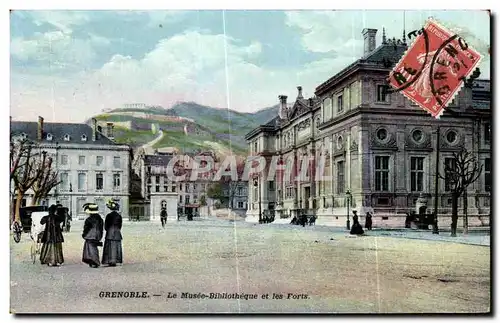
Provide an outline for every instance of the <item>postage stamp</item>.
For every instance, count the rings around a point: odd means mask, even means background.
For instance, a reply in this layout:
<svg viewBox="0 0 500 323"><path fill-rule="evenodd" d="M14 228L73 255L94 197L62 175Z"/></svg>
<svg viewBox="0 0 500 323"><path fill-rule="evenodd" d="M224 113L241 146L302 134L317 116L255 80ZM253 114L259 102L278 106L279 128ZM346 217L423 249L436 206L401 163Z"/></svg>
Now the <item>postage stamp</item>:
<svg viewBox="0 0 500 323"><path fill-rule="evenodd" d="M392 87L420 106L434 117L439 118L445 109L459 92L467 78L478 65L482 57L480 53L469 46L463 38L447 29L434 20L430 19L423 29L415 32L417 36L414 42L389 75L389 81Z"/></svg>

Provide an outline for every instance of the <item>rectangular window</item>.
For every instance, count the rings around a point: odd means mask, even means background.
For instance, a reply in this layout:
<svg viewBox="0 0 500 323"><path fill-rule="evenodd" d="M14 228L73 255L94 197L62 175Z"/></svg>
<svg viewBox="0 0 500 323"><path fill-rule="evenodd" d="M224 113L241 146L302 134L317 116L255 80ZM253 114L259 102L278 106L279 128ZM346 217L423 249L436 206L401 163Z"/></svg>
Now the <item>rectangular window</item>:
<svg viewBox="0 0 500 323"><path fill-rule="evenodd" d="M96 156L96 164L97 166L101 166L103 163L103 156Z"/></svg>
<svg viewBox="0 0 500 323"><path fill-rule="evenodd" d="M113 175L113 188L116 189L120 188L121 184L121 178L120 174L116 173L114 174Z"/></svg>
<svg viewBox="0 0 500 323"><path fill-rule="evenodd" d="M174 185L171 186L171 191L174 192L176 192L176 186Z"/></svg>
<svg viewBox="0 0 500 323"><path fill-rule="evenodd" d="M96 176L96 190L103 190L103 174L101 173L97 173Z"/></svg>
<svg viewBox="0 0 500 323"><path fill-rule="evenodd" d="M78 176L78 190L81 191L85 190L86 188L86 173L79 173Z"/></svg>
<svg viewBox="0 0 500 323"><path fill-rule="evenodd" d="M337 110L338 112L342 112L343 110L343 95L339 95L337 98Z"/></svg>
<svg viewBox="0 0 500 323"><path fill-rule="evenodd" d="M66 155L61 155L61 165L68 165L68 156Z"/></svg>
<svg viewBox="0 0 500 323"><path fill-rule="evenodd" d="M185 199L185 203L188 204L190 203L190 196L188 195L186 195Z"/></svg>
<svg viewBox="0 0 500 323"><path fill-rule="evenodd" d="M274 181L269 181L268 183L269 187L269 191L274 191L275 189L275 185Z"/></svg>
<svg viewBox="0 0 500 323"><path fill-rule="evenodd" d="M422 192L423 190L424 168L424 157L411 157L410 162L411 163L410 172L411 172L410 177L411 185L410 185L412 193L413 192Z"/></svg>
<svg viewBox="0 0 500 323"><path fill-rule="evenodd" d="M237 195L241 196L242 194L243 196L243 188L242 187L238 187L237 191Z"/></svg>
<svg viewBox="0 0 500 323"><path fill-rule="evenodd" d="M386 85L378 85L377 88L377 102L388 102L388 92L387 94L388 86Z"/></svg>
<svg viewBox="0 0 500 323"><path fill-rule="evenodd" d="M453 175L453 170L456 166L456 162L454 158L445 158L444 160L445 170L444 168L445 178L445 191L449 191L453 188L454 182L452 177Z"/></svg>
<svg viewBox="0 0 500 323"><path fill-rule="evenodd" d="M341 194L345 193L345 165L344 161L340 161L338 162L337 163L337 194Z"/></svg>
<svg viewBox="0 0 500 323"><path fill-rule="evenodd" d="M196 190L197 188L197 184L193 184L193 190Z"/></svg>
<svg viewBox="0 0 500 323"><path fill-rule="evenodd" d="M376 156L375 159L375 190L378 191L389 191L389 156Z"/></svg>
<svg viewBox="0 0 500 323"><path fill-rule="evenodd" d="M484 180L485 186L485 191L490 192L491 190L492 181L491 174L491 160L490 158L486 158L485 160L484 169L484 176L485 182Z"/></svg>
<svg viewBox="0 0 500 323"><path fill-rule="evenodd" d="M168 192L168 185L164 185L164 192Z"/></svg>
<svg viewBox="0 0 500 323"><path fill-rule="evenodd" d="M193 203L197 203L197 199L198 199L197 195L194 195L193 198Z"/></svg>
<svg viewBox="0 0 500 323"><path fill-rule="evenodd" d="M486 144L490 144L491 140L491 125L490 123L486 123L484 126L484 139Z"/></svg>
<svg viewBox="0 0 500 323"><path fill-rule="evenodd" d="M179 184L179 188L181 192L183 189L183 185L181 184Z"/></svg>
<svg viewBox="0 0 500 323"><path fill-rule="evenodd" d="M258 144L256 141L254 144L254 152L255 154L258 150Z"/></svg>
<svg viewBox="0 0 500 323"><path fill-rule="evenodd" d="M121 167L120 158L119 156L114 156L113 161L113 167L115 168L119 168Z"/></svg>
<svg viewBox="0 0 500 323"><path fill-rule="evenodd" d="M182 203L183 200L182 195L179 195L179 203Z"/></svg>
<svg viewBox="0 0 500 323"><path fill-rule="evenodd" d="M79 165L84 165L86 160L85 156L79 156Z"/></svg>
<svg viewBox="0 0 500 323"><path fill-rule="evenodd" d="M155 176L155 183L156 185L160 185L160 176L156 175L158 176Z"/></svg>
<svg viewBox="0 0 500 323"><path fill-rule="evenodd" d="M68 173L61 173L60 175L60 179L61 183L59 184L61 187L61 189L65 191L69 189Z"/></svg>
<svg viewBox="0 0 500 323"><path fill-rule="evenodd" d="M151 193L151 185L148 185L147 188L147 192L148 194Z"/></svg>
<svg viewBox="0 0 500 323"><path fill-rule="evenodd" d="M244 202L240 201L239 200L237 205L238 207L239 208L241 209L244 208Z"/></svg>
<svg viewBox="0 0 500 323"><path fill-rule="evenodd" d="M160 192L160 185L155 185L155 192Z"/></svg>

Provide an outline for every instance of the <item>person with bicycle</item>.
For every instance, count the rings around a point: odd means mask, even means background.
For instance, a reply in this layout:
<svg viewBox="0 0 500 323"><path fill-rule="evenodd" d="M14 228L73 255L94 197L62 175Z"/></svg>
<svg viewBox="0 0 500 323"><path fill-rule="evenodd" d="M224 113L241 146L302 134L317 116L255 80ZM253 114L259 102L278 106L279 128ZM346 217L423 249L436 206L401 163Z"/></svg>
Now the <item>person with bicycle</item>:
<svg viewBox="0 0 500 323"><path fill-rule="evenodd" d="M164 207L163 205L160 213L161 223L163 228L165 228L165 227L167 220L167 213L165 205Z"/></svg>

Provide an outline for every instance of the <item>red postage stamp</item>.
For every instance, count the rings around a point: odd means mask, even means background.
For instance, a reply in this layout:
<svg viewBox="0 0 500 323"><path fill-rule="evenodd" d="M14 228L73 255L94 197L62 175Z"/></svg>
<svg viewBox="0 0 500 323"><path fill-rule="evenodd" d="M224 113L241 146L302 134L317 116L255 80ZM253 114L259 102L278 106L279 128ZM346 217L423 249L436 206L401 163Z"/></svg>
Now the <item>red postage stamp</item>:
<svg viewBox="0 0 500 323"><path fill-rule="evenodd" d="M439 118L443 111L459 92L465 81L478 65L482 57L479 53L468 45L464 39L448 30L433 20L429 20L423 29L413 32L416 39L389 75L389 81L395 92L401 92L408 98L430 113L434 117Z"/></svg>

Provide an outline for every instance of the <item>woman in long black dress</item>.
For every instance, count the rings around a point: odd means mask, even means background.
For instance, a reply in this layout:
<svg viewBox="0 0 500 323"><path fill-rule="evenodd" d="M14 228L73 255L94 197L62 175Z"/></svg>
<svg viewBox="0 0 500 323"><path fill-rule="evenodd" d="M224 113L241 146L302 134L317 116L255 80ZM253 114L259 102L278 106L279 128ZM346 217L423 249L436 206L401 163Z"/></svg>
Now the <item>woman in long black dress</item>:
<svg viewBox="0 0 500 323"><path fill-rule="evenodd" d="M359 222L357 214L357 211L353 211L354 214L353 219L353 224L351 229L350 234L359 235L365 234L364 233L364 229L363 231L362 227Z"/></svg>
<svg viewBox="0 0 500 323"><path fill-rule="evenodd" d="M56 214L57 208L56 204L49 207L49 214L45 216L40 220L40 224L45 225L45 229L43 233L41 241L43 244L40 254L40 258L41 264L46 264L49 266L61 266L64 262L62 244L64 240L61 229L61 223L64 219Z"/></svg>
<svg viewBox="0 0 500 323"><path fill-rule="evenodd" d="M109 199L107 206L111 211L106 217L104 225L106 232L105 241L103 251L102 264L107 264L111 267L115 267L117 263L123 263L122 244L122 236L121 232L122 224L122 216L118 213L119 205L114 201Z"/></svg>
<svg viewBox="0 0 500 323"><path fill-rule="evenodd" d="M92 268L96 268L100 266L100 259L99 255L98 246L102 246L103 228L103 221L99 213L97 204L89 204L84 205L84 209L87 214L89 214L88 218L85 220L83 233L81 238L85 239L85 243L83 248L83 252L82 261L87 264Z"/></svg>

